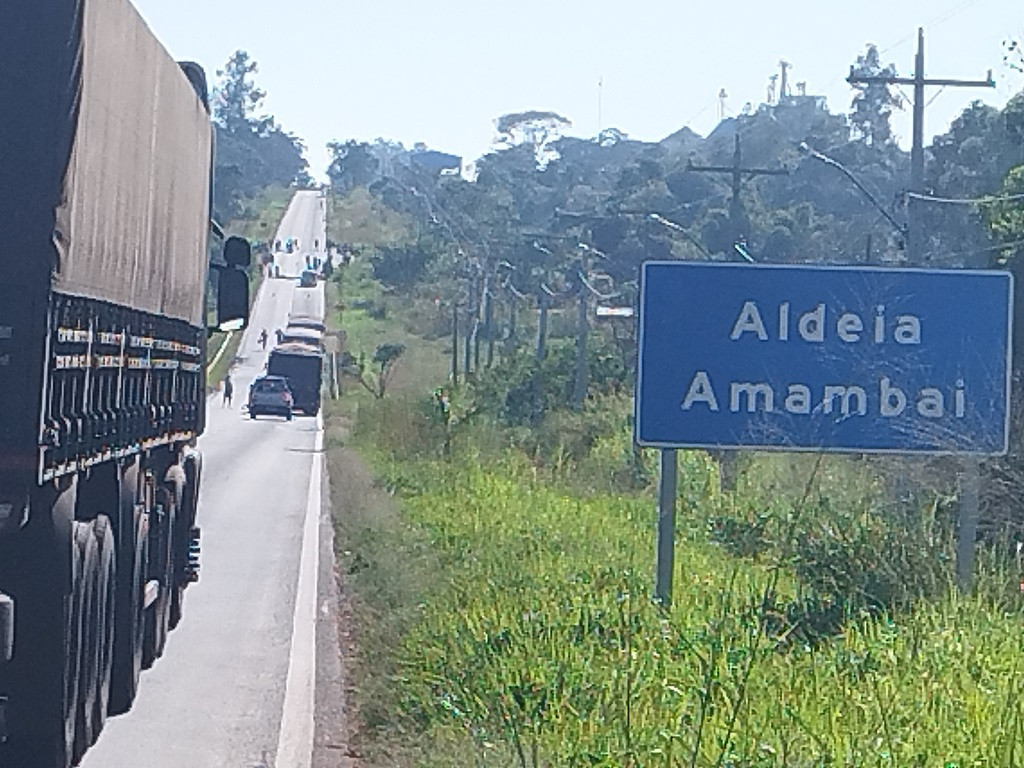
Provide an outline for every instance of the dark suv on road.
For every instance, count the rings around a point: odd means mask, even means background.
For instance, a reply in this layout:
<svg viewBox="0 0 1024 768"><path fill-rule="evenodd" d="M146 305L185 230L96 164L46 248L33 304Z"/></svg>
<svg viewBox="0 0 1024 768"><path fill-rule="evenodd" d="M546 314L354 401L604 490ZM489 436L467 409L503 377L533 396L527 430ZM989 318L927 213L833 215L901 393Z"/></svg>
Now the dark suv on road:
<svg viewBox="0 0 1024 768"><path fill-rule="evenodd" d="M252 384L249 391L248 410L251 419L255 419L259 415L280 415L290 421L292 417L293 397L287 381L284 377L268 375L256 379Z"/></svg>

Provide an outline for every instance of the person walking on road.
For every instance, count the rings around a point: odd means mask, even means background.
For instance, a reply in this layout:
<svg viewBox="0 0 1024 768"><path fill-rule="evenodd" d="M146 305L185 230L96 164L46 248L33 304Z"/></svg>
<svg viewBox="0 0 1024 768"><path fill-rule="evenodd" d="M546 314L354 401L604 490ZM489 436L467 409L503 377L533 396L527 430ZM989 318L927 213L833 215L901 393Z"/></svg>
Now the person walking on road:
<svg viewBox="0 0 1024 768"><path fill-rule="evenodd" d="M223 383L223 405L230 408L233 394L233 384L230 377L230 374L225 376Z"/></svg>
<svg viewBox="0 0 1024 768"><path fill-rule="evenodd" d="M264 327L261 331L259 338L259 342L263 350L265 350L267 345L268 335L267 331Z"/></svg>

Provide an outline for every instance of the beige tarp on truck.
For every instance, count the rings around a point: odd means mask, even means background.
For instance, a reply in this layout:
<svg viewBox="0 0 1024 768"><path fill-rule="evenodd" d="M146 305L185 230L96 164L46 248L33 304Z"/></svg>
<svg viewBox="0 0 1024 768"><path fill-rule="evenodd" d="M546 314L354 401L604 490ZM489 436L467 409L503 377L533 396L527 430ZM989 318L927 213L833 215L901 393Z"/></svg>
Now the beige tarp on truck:
<svg viewBox="0 0 1024 768"><path fill-rule="evenodd" d="M178 65L159 44L128 0L82 0L82 68L78 119L63 188L63 203L57 213L59 261L55 291L108 301L202 325L203 301L208 264L209 190L212 138L209 115Z"/></svg>

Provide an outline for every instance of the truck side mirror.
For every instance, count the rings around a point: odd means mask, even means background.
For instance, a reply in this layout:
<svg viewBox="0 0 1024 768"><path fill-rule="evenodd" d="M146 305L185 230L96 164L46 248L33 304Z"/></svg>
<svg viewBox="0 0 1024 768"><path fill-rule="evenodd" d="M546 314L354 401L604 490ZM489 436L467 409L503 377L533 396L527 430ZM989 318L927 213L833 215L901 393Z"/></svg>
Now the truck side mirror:
<svg viewBox="0 0 1024 768"><path fill-rule="evenodd" d="M225 242L223 252L224 260L229 267L234 267L247 270L251 263L252 248L248 240L237 236L231 236Z"/></svg>
<svg viewBox="0 0 1024 768"><path fill-rule="evenodd" d="M217 321L219 330L235 330L243 328L248 324L249 314L249 280L246 272L241 269L231 266L220 268L217 283Z"/></svg>

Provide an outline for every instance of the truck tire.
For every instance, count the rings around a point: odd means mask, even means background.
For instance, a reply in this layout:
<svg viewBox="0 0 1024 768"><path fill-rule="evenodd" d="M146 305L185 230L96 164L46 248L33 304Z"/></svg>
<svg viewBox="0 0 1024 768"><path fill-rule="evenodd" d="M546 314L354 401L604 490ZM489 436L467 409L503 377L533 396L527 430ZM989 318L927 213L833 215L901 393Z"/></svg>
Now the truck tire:
<svg viewBox="0 0 1024 768"><path fill-rule="evenodd" d="M79 524L73 522L70 540L70 593L66 595L54 593L34 599L24 608L19 618L22 629L31 636L37 633L45 641L34 649L37 657L45 660L42 666L45 679L36 682L42 694L29 711L16 718L13 736L9 743L0 745L0 765L22 768L68 768L74 763L74 747L79 695L82 631L82 606L84 595L82 573L82 553L77 529ZM63 626L63 632L52 632L55 626Z"/></svg>
<svg viewBox="0 0 1024 768"><path fill-rule="evenodd" d="M148 570L148 517L138 508L133 511L134 538L126 541L120 552L117 581L119 590L114 613L115 621L115 639L110 700L107 712L112 715L123 714L129 710L136 696L143 666L143 652L145 636L145 620L144 595Z"/></svg>
<svg viewBox="0 0 1024 768"><path fill-rule="evenodd" d="M63 675L64 679L64 696L61 708L62 728L44 725L45 732L61 731L45 754L43 765L51 765L63 768L77 762L78 758L75 754L78 722L78 705L81 698L83 653L84 649L87 581L85 577L85 552L88 526L73 521L71 535L71 567L72 581L70 594L63 598L65 619ZM52 706L47 708L49 714L55 710Z"/></svg>
<svg viewBox="0 0 1024 768"><path fill-rule="evenodd" d="M14 700L20 704L13 711L11 740L0 745L0 765L22 768L68 768L77 762L76 752L78 712L81 699L84 628L83 624L87 595L84 567L85 548L89 525L71 521L69 535L69 594L46 587L23 598L19 620L19 631L34 639L33 648L35 674L22 680L21 688L14 691Z"/></svg>
<svg viewBox="0 0 1024 768"><path fill-rule="evenodd" d="M98 691L100 630L97 625L98 604L101 600L99 593L99 548L92 523L75 522L75 536L79 544L82 560L81 607L81 631L79 680L74 737L73 762L77 763L92 744L95 734L93 714L97 703Z"/></svg>
<svg viewBox="0 0 1024 768"><path fill-rule="evenodd" d="M159 593L156 601L146 610L146 626L143 656L143 668L148 670L163 653L169 630L174 566L173 551L173 532L175 528L176 511L173 496L165 487L157 489L154 515L157 524L154 538L151 522L151 542L157 545L150 550L151 565L150 574L159 581Z"/></svg>
<svg viewBox="0 0 1024 768"><path fill-rule="evenodd" d="M109 518L100 514L93 523L93 532L96 538L100 553L98 578L99 584L98 594L102 600L98 605L99 650L98 685L97 699L93 713L93 744L102 731L108 712L112 679L113 652L115 629L117 589L116 569L117 565L115 541Z"/></svg>
<svg viewBox="0 0 1024 768"><path fill-rule="evenodd" d="M190 581L191 573L189 565L189 558L192 533L197 524L198 503L201 479L201 454L193 450L187 454L182 463L181 481L178 487L177 509L174 548L175 567L169 628L173 630L177 627L183 617L185 593Z"/></svg>

